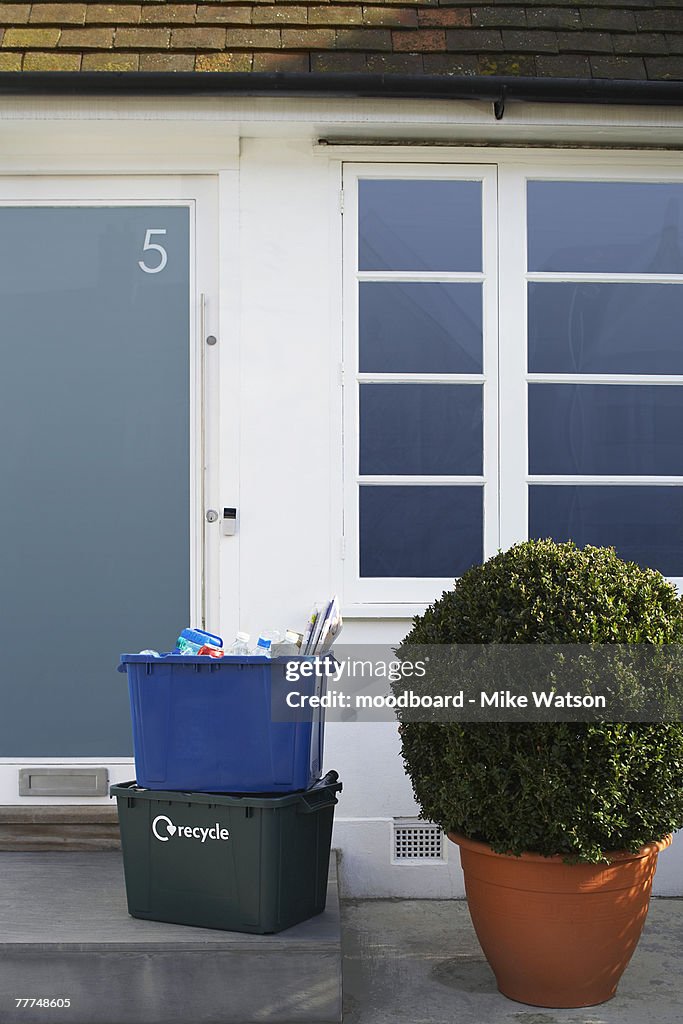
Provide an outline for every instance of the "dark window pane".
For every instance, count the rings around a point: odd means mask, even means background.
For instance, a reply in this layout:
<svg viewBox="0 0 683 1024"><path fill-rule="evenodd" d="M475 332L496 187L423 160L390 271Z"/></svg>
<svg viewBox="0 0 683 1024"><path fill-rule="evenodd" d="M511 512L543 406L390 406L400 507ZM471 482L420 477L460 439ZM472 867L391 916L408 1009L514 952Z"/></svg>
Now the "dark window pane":
<svg viewBox="0 0 683 1024"><path fill-rule="evenodd" d="M529 488L529 535L533 538L550 537L558 542L573 540L579 545L614 546L620 557L657 569L668 576L683 576L683 488L672 486L536 486Z"/></svg>
<svg viewBox="0 0 683 1024"><path fill-rule="evenodd" d="M367 271L482 271L481 182L470 181L418 180L360 180L359 185L359 269Z"/></svg>
<svg viewBox="0 0 683 1024"><path fill-rule="evenodd" d="M475 284L361 282L359 288L359 355L361 372L482 373L482 285Z"/></svg>
<svg viewBox="0 0 683 1024"><path fill-rule="evenodd" d="M683 184L668 183L619 182L532 181L528 185L528 266L531 271L559 271L655 273L683 273L682 230Z"/></svg>
<svg viewBox="0 0 683 1024"><path fill-rule="evenodd" d="M676 284L632 284L531 282L528 287L529 371L540 373L576 373L683 374L683 287Z"/></svg>
<svg viewBox="0 0 683 1024"><path fill-rule="evenodd" d="M396 486L360 486L360 577L431 577L454 578L483 559L483 487Z"/></svg>
<svg viewBox="0 0 683 1024"><path fill-rule="evenodd" d="M482 423L482 385L418 384L401 384L360 384L360 473L365 474L427 475L436 474L478 475L482 473L483 428Z"/></svg>
<svg viewBox="0 0 683 1024"><path fill-rule="evenodd" d="M646 385L529 384L529 471L533 474L683 475L683 387Z"/></svg>

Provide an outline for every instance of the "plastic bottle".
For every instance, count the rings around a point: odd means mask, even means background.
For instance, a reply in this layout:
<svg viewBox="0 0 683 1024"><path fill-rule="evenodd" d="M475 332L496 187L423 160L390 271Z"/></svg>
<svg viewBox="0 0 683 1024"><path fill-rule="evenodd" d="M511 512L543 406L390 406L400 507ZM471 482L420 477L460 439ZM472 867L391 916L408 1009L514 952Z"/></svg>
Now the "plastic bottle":
<svg viewBox="0 0 683 1024"><path fill-rule="evenodd" d="M300 655L303 641L303 634L293 630L287 629L281 642L273 642L271 649L271 656L278 657L286 656L291 657Z"/></svg>
<svg viewBox="0 0 683 1024"><path fill-rule="evenodd" d="M250 652L249 644L250 638L250 634L246 632L238 631L235 639L228 649L226 653L232 656L247 656Z"/></svg>
<svg viewBox="0 0 683 1024"><path fill-rule="evenodd" d="M253 649L252 654L267 657L271 657L271 651L272 645L282 642L282 635L278 630L271 632L264 632L259 635L256 647Z"/></svg>

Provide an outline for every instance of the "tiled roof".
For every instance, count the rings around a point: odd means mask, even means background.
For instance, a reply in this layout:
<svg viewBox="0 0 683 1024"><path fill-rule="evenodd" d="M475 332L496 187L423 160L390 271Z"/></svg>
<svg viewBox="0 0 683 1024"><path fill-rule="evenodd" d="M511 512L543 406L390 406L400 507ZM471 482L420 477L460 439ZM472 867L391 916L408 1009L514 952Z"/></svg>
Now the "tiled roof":
<svg viewBox="0 0 683 1024"><path fill-rule="evenodd" d="M198 71L381 72L393 74L488 75L647 80L683 80L683 2L676 0L592 0L555 0L551 3L498 0L287 0L209 0L200 3L130 2L53 3L42 0L31 3L0 3L0 71Z"/></svg>

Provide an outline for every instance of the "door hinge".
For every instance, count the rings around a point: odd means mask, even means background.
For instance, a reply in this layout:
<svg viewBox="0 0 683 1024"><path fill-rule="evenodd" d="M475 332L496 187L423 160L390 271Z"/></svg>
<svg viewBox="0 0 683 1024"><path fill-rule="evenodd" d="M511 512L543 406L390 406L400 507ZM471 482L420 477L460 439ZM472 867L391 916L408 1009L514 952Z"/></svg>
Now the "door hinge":
<svg viewBox="0 0 683 1024"><path fill-rule="evenodd" d="M344 210L344 191L342 188L339 193L339 211L343 216Z"/></svg>
<svg viewBox="0 0 683 1024"><path fill-rule="evenodd" d="M339 364L338 371L339 384L343 387L345 383L345 366L343 362Z"/></svg>

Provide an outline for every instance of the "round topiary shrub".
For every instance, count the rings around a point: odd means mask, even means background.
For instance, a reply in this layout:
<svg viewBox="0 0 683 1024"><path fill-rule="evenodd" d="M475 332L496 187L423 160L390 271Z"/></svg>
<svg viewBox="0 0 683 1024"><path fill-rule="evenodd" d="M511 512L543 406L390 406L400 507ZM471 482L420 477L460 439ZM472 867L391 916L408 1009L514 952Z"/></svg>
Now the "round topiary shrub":
<svg viewBox="0 0 683 1024"><path fill-rule="evenodd" d="M489 844L496 852L518 854L526 851L595 863L604 858L604 851L634 850L683 826L683 723L623 724L553 722L533 723L462 723L404 722L401 726L402 756L423 816L449 830ZM619 559L613 550L543 540L520 543L468 571L415 621L402 646L429 644L683 644L683 602L673 587L657 572Z"/></svg>

